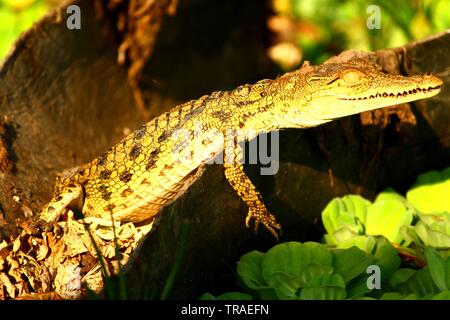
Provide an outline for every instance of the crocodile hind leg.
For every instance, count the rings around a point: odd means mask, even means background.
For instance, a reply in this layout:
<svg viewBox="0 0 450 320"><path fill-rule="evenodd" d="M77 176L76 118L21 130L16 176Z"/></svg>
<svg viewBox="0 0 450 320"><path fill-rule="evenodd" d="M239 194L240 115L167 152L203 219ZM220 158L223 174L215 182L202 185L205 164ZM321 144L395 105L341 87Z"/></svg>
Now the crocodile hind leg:
<svg viewBox="0 0 450 320"><path fill-rule="evenodd" d="M45 221L49 223L57 221L65 209L71 204L75 201L82 198L83 194L83 189L81 185L77 184L70 184L72 185L65 186L48 204L44 206L40 213L40 219Z"/></svg>
<svg viewBox="0 0 450 320"><path fill-rule="evenodd" d="M232 187L249 207L249 211L245 222L247 227L249 227L249 223L252 218L255 219L255 234L258 228L260 222L278 239L278 232L281 228L280 224L276 222L275 216L269 213L263 202L261 194L258 191L244 171L242 163L239 162L242 156L242 147L237 143L233 143L233 145L227 144L224 151L224 160L225 176Z"/></svg>

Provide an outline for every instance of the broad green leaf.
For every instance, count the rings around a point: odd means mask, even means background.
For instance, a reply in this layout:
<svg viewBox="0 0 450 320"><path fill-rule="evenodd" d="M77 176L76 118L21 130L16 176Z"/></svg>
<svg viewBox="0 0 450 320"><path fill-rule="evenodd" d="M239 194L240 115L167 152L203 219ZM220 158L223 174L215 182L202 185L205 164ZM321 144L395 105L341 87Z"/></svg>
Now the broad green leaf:
<svg viewBox="0 0 450 320"><path fill-rule="evenodd" d="M384 293L380 298L380 300L403 300L404 297L399 293L397 292L386 292L388 293Z"/></svg>
<svg viewBox="0 0 450 320"><path fill-rule="evenodd" d="M421 221L420 221L413 227L416 233L420 239L422 243L434 247L442 248L446 248L450 247L450 236L442 232L438 231L432 230L430 226Z"/></svg>
<svg viewBox="0 0 450 320"><path fill-rule="evenodd" d="M386 189L379 193L376 198L374 202L389 201L401 202L407 209L413 213L415 213L414 207L407 201L405 197L395 191L394 189L390 188L386 188Z"/></svg>
<svg viewBox="0 0 450 320"><path fill-rule="evenodd" d="M420 298L423 298L427 296L431 296L436 294L440 292L439 288L435 284L427 267L417 271L409 278L407 282L401 284L396 287L396 290L402 294L407 295L413 293Z"/></svg>
<svg viewBox="0 0 450 320"><path fill-rule="evenodd" d="M303 269L300 276L301 280L301 286L303 287L307 286L311 286L310 283L316 278L318 278L324 276L329 276L333 274L333 267L329 266L327 266L319 265L315 263L311 263Z"/></svg>
<svg viewBox="0 0 450 320"><path fill-rule="evenodd" d="M348 297L348 298L353 299L357 299L372 291L372 289L369 289L367 284L368 274L364 273L363 273L348 283L346 289Z"/></svg>
<svg viewBox="0 0 450 320"><path fill-rule="evenodd" d="M257 291L258 295L261 300L274 300L278 299L278 297L276 293L273 289L263 289Z"/></svg>
<svg viewBox="0 0 450 320"><path fill-rule="evenodd" d="M432 297L432 300L450 300L450 290L445 290L447 291L443 291L439 293Z"/></svg>
<svg viewBox="0 0 450 320"><path fill-rule="evenodd" d="M340 249L332 251L333 257L333 265L335 273L341 275L344 279L346 283L350 281L355 278L361 274L366 272L367 267L372 263L372 258L362 250L356 247L352 247L347 249Z"/></svg>
<svg viewBox="0 0 450 320"><path fill-rule="evenodd" d="M305 285L304 288L319 287L339 287L345 289L345 282L343 278L339 275L338 274L335 274L331 275L322 275L314 278Z"/></svg>
<svg viewBox="0 0 450 320"><path fill-rule="evenodd" d="M229 292L220 295L216 297L216 300L253 300L252 296L251 295L239 292Z"/></svg>
<svg viewBox="0 0 450 320"><path fill-rule="evenodd" d="M322 287L302 288L300 294L299 299L304 300L342 300L346 298L346 292L344 288L338 287L334 287L328 286L330 287Z"/></svg>
<svg viewBox="0 0 450 320"><path fill-rule="evenodd" d="M439 289L443 291L448 289L446 282L446 271L445 269L446 265L445 261L438 253L433 247L427 246L425 249L425 257L427 261L429 270L432 278L434 282Z"/></svg>
<svg viewBox="0 0 450 320"><path fill-rule="evenodd" d="M345 226L356 233L362 234L363 230L363 225L366 219L367 209L371 204L369 201L358 195L348 195L342 198L334 198L326 207L322 212L322 220L327 233L332 234L337 230Z"/></svg>
<svg viewBox="0 0 450 320"><path fill-rule="evenodd" d="M400 230L400 233L404 240L403 242L403 246L408 246L413 242L417 244L417 245L421 245L422 243L419 236L418 236L414 226L402 226Z"/></svg>
<svg viewBox="0 0 450 320"><path fill-rule="evenodd" d="M368 209L366 227L366 234L371 235L382 235L394 243L400 243L403 239L400 233L400 227L411 224L413 217L412 212L407 209L404 204L400 201L389 199L391 200L383 200L377 201Z"/></svg>
<svg viewBox="0 0 450 320"><path fill-rule="evenodd" d="M444 212L443 213L437 214L420 214L419 216L421 221L431 228L432 230L441 232L449 236L450 236L450 213Z"/></svg>
<svg viewBox="0 0 450 320"><path fill-rule="evenodd" d="M307 242L303 244L296 242L287 242L275 246L269 250L263 258L262 264L263 278L270 286L276 290L278 296L283 297L295 297L298 290L302 283L300 276L302 272L309 264L314 263L324 266L331 266L332 260L332 255L324 245L312 242Z"/></svg>
<svg viewBox="0 0 450 320"><path fill-rule="evenodd" d="M420 211L424 213L431 213L450 212L450 167L442 171L432 171L419 175L413 187L408 191L406 196L409 202L410 202Z"/></svg>
<svg viewBox="0 0 450 320"><path fill-rule="evenodd" d="M337 246L338 248L345 249L350 248L354 246L368 253L374 252L373 251L376 245L376 241L374 237L370 236L360 235L352 238L346 241L340 242Z"/></svg>
<svg viewBox="0 0 450 320"><path fill-rule="evenodd" d="M419 299L416 295L412 293L413 294L410 294L404 297L403 300L419 300Z"/></svg>
<svg viewBox="0 0 450 320"><path fill-rule="evenodd" d="M397 270L390 276L388 281L391 286L395 287L400 284L403 283L407 282L410 277L416 272L416 270L407 268L402 268Z"/></svg>
<svg viewBox="0 0 450 320"><path fill-rule="evenodd" d="M205 293L198 299L201 300L217 300L215 296L209 293Z"/></svg>
<svg viewBox="0 0 450 320"><path fill-rule="evenodd" d="M246 286L251 289L256 289L256 290L268 288L268 284L264 280L262 274L262 260L265 255L264 253L255 250L246 254L241 257L237 264L237 272L242 279Z"/></svg>
<svg viewBox="0 0 450 320"><path fill-rule="evenodd" d="M388 279L393 272L398 269L401 263L401 259L399 257L396 249L386 239L382 238L377 238L377 245L375 251L373 255L374 260L373 263L379 266L381 270L381 279Z"/></svg>
<svg viewBox="0 0 450 320"><path fill-rule="evenodd" d="M446 284L447 288L450 288L450 257L446 257L445 266L445 276Z"/></svg>
<svg viewBox="0 0 450 320"><path fill-rule="evenodd" d="M329 244L334 244L339 245L344 242L350 241L354 238L360 235L356 232L350 227L348 226L343 226L335 231L331 234L327 235L332 239L332 243Z"/></svg>
<svg viewBox="0 0 450 320"><path fill-rule="evenodd" d="M273 289L274 293L275 291L276 299L279 300L297 300L298 298L297 296L300 289L298 288L300 287L292 288L287 288L282 284L278 287Z"/></svg>

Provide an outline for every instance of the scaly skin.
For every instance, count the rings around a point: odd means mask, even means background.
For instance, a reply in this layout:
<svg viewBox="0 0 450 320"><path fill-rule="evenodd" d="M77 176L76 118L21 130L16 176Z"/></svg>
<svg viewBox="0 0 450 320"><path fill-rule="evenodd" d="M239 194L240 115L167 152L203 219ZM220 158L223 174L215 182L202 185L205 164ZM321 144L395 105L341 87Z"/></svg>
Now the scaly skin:
<svg viewBox="0 0 450 320"><path fill-rule="evenodd" d="M112 213L114 220L140 222L153 218L159 211L184 193L203 171L204 164L222 151L225 155L225 177L250 208L246 221L247 227L251 218L255 218L255 229L261 222L275 237L280 226L266 208L259 193L244 172L239 160L241 151L238 142L250 139L258 134L285 128L309 128L345 116L433 96L440 91L443 82L432 74L407 77L382 73L372 66L357 60L343 64L329 63L313 67L308 65L301 69L284 75L274 80L263 80L251 85L243 85L230 92L217 92L183 104L144 125L69 178L62 179L57 186L54 198L42 209L40 217L47 222L57 221L66 207L79 207L84 216L109 217ZM227 139L231 130L238 134L236 139Z"/></svg>

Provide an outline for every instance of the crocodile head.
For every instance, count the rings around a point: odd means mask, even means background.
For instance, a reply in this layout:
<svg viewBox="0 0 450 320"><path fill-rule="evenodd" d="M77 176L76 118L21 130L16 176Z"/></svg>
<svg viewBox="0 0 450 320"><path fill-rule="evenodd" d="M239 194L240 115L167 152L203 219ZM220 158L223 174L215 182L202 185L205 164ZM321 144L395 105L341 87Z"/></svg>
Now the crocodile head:
<svg viewBox="0 0 450 320"><path fill-rule="evenodd" d="M406 76L387 74L364 62L356 61L345 63L327 63L314 67L310 67L309 71L304 72L300 70L297 77L288 78L293 88L292 79L299 78L304 89L299 91L300 95L296 94L286 95L293 99L285 106L292 106L291 111L297 107L297 113L306 126L315 125L342 117L376 109L430 97L436 95L440 90L443 83L441 79L430 74ZM301 100L296 103L296 99Z"/></svg>

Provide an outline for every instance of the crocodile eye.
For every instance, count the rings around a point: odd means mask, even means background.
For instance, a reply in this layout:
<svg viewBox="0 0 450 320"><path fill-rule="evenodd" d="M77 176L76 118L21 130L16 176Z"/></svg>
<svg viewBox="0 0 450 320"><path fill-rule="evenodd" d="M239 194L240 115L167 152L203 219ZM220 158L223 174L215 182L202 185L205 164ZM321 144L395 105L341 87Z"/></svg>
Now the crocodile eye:
<svg viewBox="0 0 450 320"><path fill-rule="evenodd" d="M341 76L340 78L347 84L349 85L353 85L357 84L363 79L364 75L364 74L359 71L355 70L348 70L350 71L345 71Z"/></svg>

